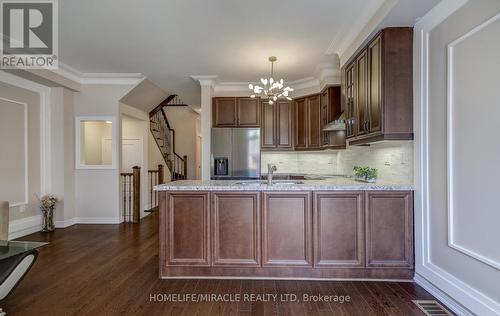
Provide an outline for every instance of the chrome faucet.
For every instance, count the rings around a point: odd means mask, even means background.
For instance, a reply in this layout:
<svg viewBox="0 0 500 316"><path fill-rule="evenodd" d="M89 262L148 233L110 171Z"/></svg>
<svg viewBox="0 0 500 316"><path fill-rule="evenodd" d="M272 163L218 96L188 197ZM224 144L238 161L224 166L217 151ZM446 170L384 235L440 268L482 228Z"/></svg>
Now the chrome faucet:
<svg viewBox="0 0 500 316"><path fill-rule="evenodd" d="M273 172L276 171L277 171L277 167L275 165L269 164L268 163L268 168L267 183L268 185L272 185Z"/></svg>

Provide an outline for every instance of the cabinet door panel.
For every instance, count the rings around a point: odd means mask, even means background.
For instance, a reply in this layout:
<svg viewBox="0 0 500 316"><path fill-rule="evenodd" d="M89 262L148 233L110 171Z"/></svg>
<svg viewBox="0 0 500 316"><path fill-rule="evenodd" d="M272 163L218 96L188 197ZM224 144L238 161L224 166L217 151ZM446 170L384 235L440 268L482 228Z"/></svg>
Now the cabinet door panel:
<svg viewBox="0 0 500 316"><path fill-rule="evenodd" d="M315 255L315 266L321 267L352 266L364 266L364 215L363 192L319 192L314 194L314 207Z"/></svg>
<svg viewBox="0 0 500 316"><path fill-rule="evenodd" d="M259 193L255 193L236 192L234 193L212 193L213 206L212 210L213 226L212 232L213 248L213 265L220 265L243 266L260 266L260 202Z"/></svg>
<svg viewBox="0 0 500 316"><path fill-rule="evenodd" d="M268 104L268 102L261 102L261 114L262 112L261 118L262 122L261 123L261 148L266 149L272 149L276 148L277 144L276 127L276 106Z"/></svg>
<svg viewBox="0 0 500 316"><path fill-rule="evenodd" d="M206 266L210 264L209 257L209 216L208 193L171 193L167 195L168 208L167 213L168 228L167 235L167 265L191 265Z"/></svg>
<svg viewBox="0 0 500 316"><path fill-rule="evenodd" d="M374 191L367 192L366 211L366 248L367 266L372 267L382 267L386 266L409 267L413 266L413 209L412 192L386 191Z"/></svg>
<svg viewBox="0 0 500 316"><path fill-rule="evenodd" d="M357 135L362 135L367 133L368 116L367 97L368 80L367 71L367 54L366 49L356 60L356 81L357 93L356 98L357 118L356 116Z"/></svg>
<svg viewBox="0 0 500 316"><path fill-rule="evenodd" d="M238 116L237 120L238 126L243 127L259 127L260 123L260 105L259 99L255 98L237 98L238 110Z"/></svg>
<svg viewBox="0 0 500 316"><path fill-rule="evenodd" d="M356 96L355 89L356 89L355 82L355 75L356 63L354 62L347 66L345 73L346 79L345 78L346 86L346 137L348 138L356 136L356 131L355 127L356 123L356 109L355 105L356 101Z"/></svg>
<svg viewBox="0 0 500 316"><path fill-rule="evenodd" d="M369 114L369 132L376 132L381 130L381 95L382 91L381 82L381 65L382 61L381 56L382 55L381 48L381 37L380 35L368 46L369 70L368 68L369 76L368 104Z"/></svg>
<svg viewBox="0 0 500 316"><path fill-rule="evenodd" d="M278 101L276 104L276 110L277 116L276 120L277 128L277 147L281 149L293 149L293 132L292 103L289 101Z"/></svg>
<svg viewBox="0 0 500 316"><path fill-rule="evenodd" d="M319 95L315 95L317 96L312 96L307 98L308 108L308 139L307 148L319 148L321 145L321 116L320 99Z"/></svg>
<svg viewBox="0 0 500 316"><path fill-rule="evenodd" d="M237 127L237 117L236 98L214 98L213 103L213 127Z"/></svg>
<svg viewBox="0 0 500 316"><path fill-rule="evenodd" d="M307 105L305 99L300 99L295 101L295 148L305 148L307 145L307 140L308 128L307 119L308 115L307 114Z"/></svg>
<svg viewBox="0 0 500 316"><path fill-rule="evenodd" d="M312 227L310 204L310 192L301 193L265 192L264 195L263 218L263 266L312 266Z"/></svg>

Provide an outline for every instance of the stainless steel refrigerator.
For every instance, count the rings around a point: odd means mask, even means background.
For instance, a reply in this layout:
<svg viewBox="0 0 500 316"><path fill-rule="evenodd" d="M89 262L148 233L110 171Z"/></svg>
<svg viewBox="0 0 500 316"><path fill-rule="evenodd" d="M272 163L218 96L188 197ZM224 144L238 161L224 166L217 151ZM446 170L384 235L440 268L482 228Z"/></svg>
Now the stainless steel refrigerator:
<svg viewBox="0 0 500 316"><path fill-rule="evenodd" d="M256 179L260 178L260 128L212 128L211 141L211 179Z"/></svg>

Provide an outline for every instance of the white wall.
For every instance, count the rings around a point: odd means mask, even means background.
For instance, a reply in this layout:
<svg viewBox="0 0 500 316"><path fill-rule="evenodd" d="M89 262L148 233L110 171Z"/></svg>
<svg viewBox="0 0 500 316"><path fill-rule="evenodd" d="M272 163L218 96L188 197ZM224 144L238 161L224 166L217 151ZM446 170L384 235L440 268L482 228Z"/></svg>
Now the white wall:
<svg viewBox="0 0 500 316"><path fill-rule="evenodd" d="M80 222L116 223L120 221L119 194L119 170L118 166L114 169L100 169L93 170L87 169L77 169L75 173L75 195L77 215ZM120 113L119 104L119 100L134 86L130 85L84 85L79 93L75 94L75 116L111 116L115 117L117 123L112 127L120 131L120 122L119 117ZM119 141L117 141L114 150L119 162ZM117 131L116 135L121 134Z"/></svg>
<svg viewBox="0 0 500 316"><path fill-rule="evenodd" d="M500 315L500 249L498 245L500 216L498 200L498 178L500 174L498 136L500 132L498 98L498 82L500 47L500 2L495 0L455 1L445 0L428 14L416 25L415 40L415 126L416 130L415 173L417 190L415 196L416 281L448 304L459 314ZM450 44L454 45L451 62L447 53ZM489 25L488 20L495 16L497 20ZM473 29L473 34L462 37Z"/></svg>

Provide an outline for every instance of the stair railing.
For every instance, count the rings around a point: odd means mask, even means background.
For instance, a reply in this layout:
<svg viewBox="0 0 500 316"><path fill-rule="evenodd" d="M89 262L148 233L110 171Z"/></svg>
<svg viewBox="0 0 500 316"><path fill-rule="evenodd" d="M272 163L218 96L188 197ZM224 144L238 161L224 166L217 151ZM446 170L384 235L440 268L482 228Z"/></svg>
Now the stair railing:
<svg viewBox="0 0 500 316"><path fill-rule="evenodd" d="M149 113L150 117L150 128L151 132L167 166L170 171L171 177L171 181L186 179L187 177L187 156L182 157L175 152L175 131L171 127L167 118L164 108L169 105L170 102L178 99L176 95L171 95ZM176 106L178 104L172 104Z"/></svg>
<svg viewBox="0 0 500 316"><path fill-rule="evenodd" d="M123 204L122 215L124 222L129 222L138 223L140 219L140 167L134 165L132 173L120 173L120 177L121 183Z"/></svg>

